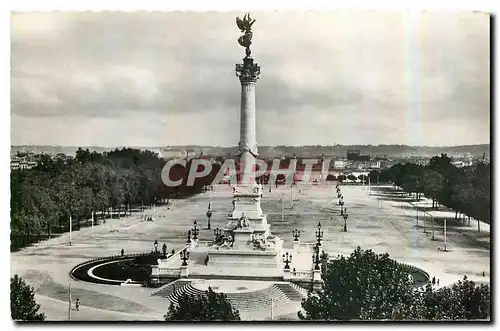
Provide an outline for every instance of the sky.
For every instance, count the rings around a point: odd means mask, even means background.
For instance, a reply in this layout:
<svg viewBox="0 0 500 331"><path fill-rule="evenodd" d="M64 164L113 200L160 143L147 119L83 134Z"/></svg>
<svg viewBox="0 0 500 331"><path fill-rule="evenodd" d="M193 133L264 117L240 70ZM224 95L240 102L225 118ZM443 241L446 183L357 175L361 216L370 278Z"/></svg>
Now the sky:
<svg viewBox="0 0 500 331"><path fill-rule="evenodd" d="M261 74L256 86L257 140L259 145L397 144L438 146L490 143L490 20L487 14L467 12L436 13L337 11L316 12L300 11L276 12L254 12L252 55L261 68ZM220 146L235 146L239 141L240 83L234 72L235 64L242 61L244 50L237 42L240 32L234 20L244 12L138 12L134 13L102 12L25 12L11 14L11 144L91 146L158 146L194 144Z"/></svg>

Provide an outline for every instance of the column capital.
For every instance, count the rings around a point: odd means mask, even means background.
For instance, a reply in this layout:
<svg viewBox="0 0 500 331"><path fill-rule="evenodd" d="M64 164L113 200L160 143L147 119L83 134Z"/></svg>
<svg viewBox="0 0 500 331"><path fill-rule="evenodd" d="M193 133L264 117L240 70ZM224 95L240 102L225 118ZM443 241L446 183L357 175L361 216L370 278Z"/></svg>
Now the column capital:
<svg viewBox="0 0 500 331"><path fill-rule="evenodd" d="M243 60L243 64L236 64L235 71L240 80L241 84L255 83L259 79L260 73L260 66L254 62L253 58L249 57L245 57Z"/></svg>

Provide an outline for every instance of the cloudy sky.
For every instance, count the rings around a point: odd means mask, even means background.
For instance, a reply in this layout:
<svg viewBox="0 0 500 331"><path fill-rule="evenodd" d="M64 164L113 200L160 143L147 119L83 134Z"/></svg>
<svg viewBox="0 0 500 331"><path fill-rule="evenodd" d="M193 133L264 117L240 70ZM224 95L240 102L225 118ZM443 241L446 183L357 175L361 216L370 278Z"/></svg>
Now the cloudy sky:
<svg viewBox="0 0 500 331"><path fill-rule="evenodd" d="M252 55L261 67L261 77L257 84L257 136L259 145L362 144L450 145L490 143L489 16L479 13L426 13L420 14L385 12L255 12ZM238 143L240 86L233 67L244 55L244 49L236 43L240 34L234 18L242 13L182 13L74 13L46 12L42 13L16 13L11 16L11 141L12 145L27 144L122 146L158 146L184 144L232 146Z"/></svg>

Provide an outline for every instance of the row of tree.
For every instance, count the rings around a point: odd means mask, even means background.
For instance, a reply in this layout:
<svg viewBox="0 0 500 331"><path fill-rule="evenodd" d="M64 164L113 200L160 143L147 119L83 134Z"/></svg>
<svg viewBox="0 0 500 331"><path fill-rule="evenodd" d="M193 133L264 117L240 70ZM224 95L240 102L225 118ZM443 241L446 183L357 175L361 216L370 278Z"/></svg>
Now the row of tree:
<svg viewBox="0 0 500 331"><path fill-rule="evenodd" d="M53 158L47 155L42 155L37 166L29 170L12 170L11 175L11 248L20 248L36 240L44 232L49 238L52 231L61 232L69 231L69 216L75 223L72 229L79 230L81 220L88 220L94 211L103 219L113 210L119 212L137 206L156 204L166 202L170 199L187 197L201 192L206 185L210 184L217 173L218 166L214 165L210 174L202 178L197 178L193 186L186 185L191 160L186 167L174 166L170 171L170 179L175 180L183 177L183 183L177 187L168 187L162 181L161 174L165 161L152 152L125 148L100 154L100 153L79 149L74 158L63 159Z"/></svg>
<svg viewBox="0 0 500 331"><path fill-rule="evenodd" d="M372 182L378 178L380 182L389 182L414 195L418 200L422 193L433 200L433 209L437 203L451 208L456 211L482 221L489 223L491 215L490 200L491 164L479 162L471 166L459 168L451 163L451 158L444 154L431 158L429 164L424 166L412 163L398 164L379 172L374 170L369 175Z"/></svg>

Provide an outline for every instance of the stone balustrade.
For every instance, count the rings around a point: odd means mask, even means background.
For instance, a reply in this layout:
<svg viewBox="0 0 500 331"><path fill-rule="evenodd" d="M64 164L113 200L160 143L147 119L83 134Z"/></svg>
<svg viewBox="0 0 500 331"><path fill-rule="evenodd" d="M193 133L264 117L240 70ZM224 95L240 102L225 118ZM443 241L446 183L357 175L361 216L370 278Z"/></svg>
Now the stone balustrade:
<svg viewBox="0 0 500 331"><path fill-rule="evenodd" d="M182 276L181 265L181 261L180 254L184 251L190 249L190 245L187 245L181 249L174 254L167 257L167 259L158 259L158 265L153 265L151 269L151 277L154 282L158 282L160 277L174 278L178 278ZM170 266L177 261L176 266Z"/></svg>
<svg viewBox="0 0 500 331"><path fill-rule="evenodd" d="M313 273L312 269L311 271L304 270L306 271L291 271L290 274L291 280L312 280L313 278Z"/></svg>
<svg viewBox="0 0 500 331"><path fill-rule="evenodd" d="M180 277L180 267L176 268L157 268L158 274L158 275L165 276L171 276Z"/></svg>

